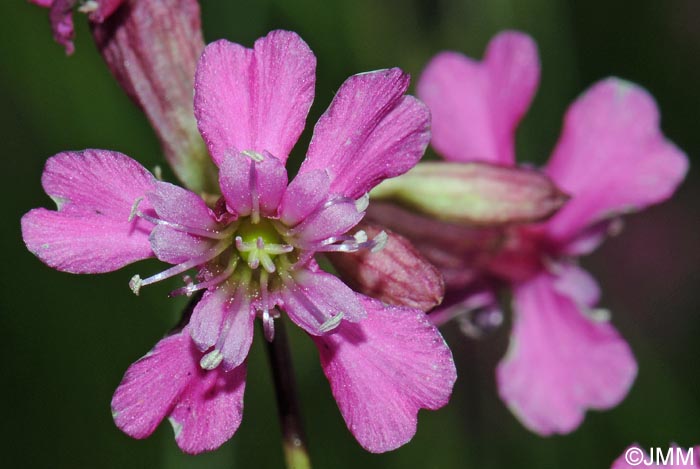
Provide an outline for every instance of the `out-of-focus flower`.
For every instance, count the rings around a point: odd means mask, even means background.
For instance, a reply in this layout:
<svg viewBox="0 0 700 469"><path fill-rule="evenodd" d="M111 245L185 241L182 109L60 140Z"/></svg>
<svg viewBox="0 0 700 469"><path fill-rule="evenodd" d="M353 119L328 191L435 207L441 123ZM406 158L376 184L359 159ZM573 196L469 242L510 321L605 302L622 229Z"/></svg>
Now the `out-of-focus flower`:
<svg viewBox="0 0 700 469"><path fill-rule="evenodd" d="M514 317L510 348L496 371L500 396L526 427L542 435L571 432L582 422L586 409L605 409L615 406L627 395L638 369L630 348L610 323L608 311L596 308L600 293L596 281L576 264L576 257L592 252L619 223L620 214L636 211L669 198L685 176L688 164L685 155L663 136L659 128L659 114L653 99L642 87L613 77L595 84L572 104L565 117L563 132L549 162L542 170L570 199L554 216L542 223L480 229L442 222L415 214L408 215L399 207L373 204L372 217L412 240L445 274L449 303L435 318L438 322L455 312L478 308L497 311L496 292L505 285L512 289ZM539 79L539 61L535 43L529 36L515 32L504 32L492 40L481 63L454 52L441 53L430 62L419 81L418 94L432 110L433 147L451 162L482 162L509 167L515 165L514 142L516 126L532 101Z"/></svg>
<svg viewBox="0 0 700 469"><path fill-rule="evenodd" d="M29 2L49 9L49 17L53 34L54 40L65 48L67 54L71 55L74 51L73 39L74 35L73 9L77 7L78 11L87 14L90 21L96 23L102 23L126 0L28 0Z"/></svg>
<svg viewBox="0 0 700 469"><path fill-rule="evenodd" d="M294 32L276 31L257 41L252 50L223 40L207 46L197 66L194 106L199 129L218 168L222 197L212 209L195 193L156 179L133 159L115 152L96 150L60 153L48 160L42 180L45 191L56 201L59 210L34 209L22 218L23 236L28 249L53 268L74 273L109 272L134 261L153 256L174 266L145 280L136 275L129 284L136 294L144 286L197 269L197 276L173 294L205 293L194 309L188 327L158 343L154 350L128 370L112 401L115 421L122 430L138 439L148 436L166 415L174 427L176 440L185 452L196 453L216 448L236 431L241 417L246 358L252 341L254 318L261 317L266 337L272 341L277 307L285 311L291 320L310 334L319 349L321 362L346 423L361 445L373 453L391 450L409 441L415 432L419 408L437 409L448 401L456 374L450 351L426 315L417 309L389 306L353 291L337 278L320 270L313 257L317 253L380 249L387 239L382 232L370 239L365 231L347 234L363 218L368 202L367 192L384 179L406 172L422 156L429 139L429 110L415 98L404 95L410 80L399 68L358 74L346 80L315 128L307 156L297 176L288 184L285 163L304 126L314 93L316 59L310 49Z"/></svg>
<svg viewBox="0 0 700 469"><path fill-rule="evenodd" d="M639 467L648 467L654 469L670 469L691 468L700 469L700 446L684 449L673 445L668 448L651 448L653 454L649 454L637 445L631 445L613 464L611 469L633 469Z"/></svg>

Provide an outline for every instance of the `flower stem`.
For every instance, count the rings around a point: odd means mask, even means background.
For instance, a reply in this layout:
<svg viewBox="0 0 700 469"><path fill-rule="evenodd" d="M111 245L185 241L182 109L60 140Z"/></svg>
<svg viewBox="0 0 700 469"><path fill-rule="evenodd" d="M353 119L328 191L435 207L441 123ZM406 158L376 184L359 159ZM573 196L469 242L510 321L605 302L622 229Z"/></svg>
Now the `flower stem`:
<svg viewBox="0 0 700 469"><path fill-rule="evenodd" d="M298 399L292 366L291 357L286 331L282 320L276 320L274 338L271 342L266 342L268 355L273 376L283 441L283 447L286 463L288 469L312 469L305 443L305 438L302 425Z"/></svg>

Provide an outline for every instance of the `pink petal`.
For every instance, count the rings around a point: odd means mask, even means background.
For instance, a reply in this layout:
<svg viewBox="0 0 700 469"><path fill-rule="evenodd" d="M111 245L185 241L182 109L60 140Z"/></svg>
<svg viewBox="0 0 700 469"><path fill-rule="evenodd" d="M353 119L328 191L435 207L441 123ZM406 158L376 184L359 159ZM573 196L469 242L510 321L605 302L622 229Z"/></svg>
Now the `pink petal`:
<svg viewBox="0 0 700 469"><path fill-rule="evenodd" d="M596 84L575 101L566 114L563 132L546 170L559 186L573 198L548 224L550 233L556 238L566 241L585 228L617 214L641 209L669 198L684 177L688 167L687 157L674 145L664 138L659 127L659 114L653 98L641 87L619 79L611 78Z"/></svg>
<svg viewBox="0 0 700 469"><path fill-rule="evenodd" d="M82 152L63 152L47 160L42 179L44 190L57 204L59 210L33 209L22 218L22 234L28 249L48 265L59 270L74 273L100 273L116 270L129 263L153 256L148 237L153 225L137 217L130 221L131 212L135 202L154 188L155 180L149 172L135 161L120 153L101 150L86 150ZM148 203L142 203L141 210L149 210Z"/></svg>
<svg viewBox="0 0 700 469"><path fill-rule="evenodd" d="M327 205L319 210L312 214L301 223L295 227L296 237L304 243L314 243L335 236L342 236L358 223L364 217L364 212L359 212L354 201L350 200Z"/></svg>
<svg viewBox="0 0 700 469"><path fill-rule="evenodd" d="M327 169L331 179L331 192L354 198L358 198L384 179L401 174L413 167L423 154L430 138L429 123L429 111L421 102L410 96L404 96L409 84L409 76L397 68L353 75L342 85L328 109L321 117L316 125L307 156L301 168L300 173L318 169Z"/></svg>
<svg viewBox="0 0 700 469"><path fill-rule="evenodd" d="M74 30L73 15L72 9L77 0L56 0L51 3L49 15L53 36L56 42L64 47L67 55L71 55L74 51L73 39L75 34Z"/></svg>
<svg viewBox="0 0 700 469"><path fill-rule="evenodd" d="M248 354L253 339L255 314L251 309L250 301L243 289L236 289L228 284L223 284L215 289L207 291L194 309L190 322L191 335L200 350L204 352L213 346L223 354L224 369L229 370L237 367L244 362Z"/></svg>
<svg viewBox="0 0 700 469"><path fill-rule="evenodd" d="M28 0L30 4L31 3L42 7L48 8L53 4L55 0Z"/></svg>
<svg viewBox="0 0 700 469"><path fill-rule="evenodd" d="M572 264L558 264L554 267L556 275L553 281L553 288L560 294L567 297L572 300L579 306L592 308L599 302L601 293L600 288L591 274L577 266Z"/></svg>
<svg viewBox="0 0 700 469"><path fill-rule="evenodd" d="M637 365L627 343L622 339L612 325L604 320L593 320L589 311L583 310L577 299L590 297L590 292L579 293L573 298L557 291L557 279L549 274L543 273L516 288L514 302L515 317L510 349L496 370L500 396L527 428L543 436L555 433L564 434L572 431L580 425L587 409L609 409L619 404L629 391L637 372Z"/></svg>
<svg viewBox="0 0 700 469"><path fill-rule="evenodd" d="M157 225L153 230L149 238L153 252L159 260L172 264L179 264L204 254L209 250L214 247L215 241L210 239L192 235L163 225Z"/></svg>
<svg viewBox="0 0 700 469"><path fill-rule="evenodd" d="M262 156L263 160L253 162L250 157L240 153L234 153L227 156L220 164L220 172L219 176L221 189L229 207L240 216L248 216L253 210L255 197L257 197L260 211L268 217L276 214L280 202L287 186L287 174L283 163L278 159L268 153ZM250 165L255 164L254 173Z"/></svg>
<svg viewBox="0 0 700 469"><path fill-rule="evenodd" d="M218 227L213 213L199 196L193 192L172 184L158 181L154 190L148 194L148 198L157 214L160 219L187 227L196 228L204 230L216 231Z"/></svg>
<svg viewBox="0 0 700 469"><path fill-rule="evenodd" d="M514 150L515 134L518 123L529 107L536 91L539 80L540 68L536 44L528 35L513 31L506 31L494 37L488 46L483 62L476 61L456 52L444 52L437 55L427 66L418 83L418 95L430 108L432 115L432 143L436 150L449 161L481 161L511 165L515 162Z"/></svg>
<svg viewBox="0 0 700 469"><path fill-rule="evenodd" d="M444 406L449 399L457 375L452 355L437 329L428 321L427 316L418 310L384 305L379 301L358 295L369 315L359 323L343 322L336 333L313 338L319 350L321 363L346 424L362 446L370 452L378 453L392 450L408 442L416 432L418 410L422 408L434 410Z"/></svg>
<svg viewBox="0 0 700 469"><path fill-rule="evenodd" d="M150 353L129 367L112 400L112 412L116 425L123 431L134 438L141 439L150 435L167 415L173 426L177 443L186 452L193 454L216 449L234 434L241 422L245 379L245 365L227 373L219 370L205 371L199 365L201 353L197 351L190 339L188 329L160 341Z"/></svg>
<svg viewBox="0 0 700 469"><path fill-rule="evenodd" d="M193 377L198 374L196 368L197 364L192 358L190 342L186 334L180 333L161 340L152 351L129 367L114 395L111 404L113 417L117 426L123 431L134 438L141 439L149 436L169 412L177 398Z"/></svg>
<svg viewBox="0 0 700 469"><path fill-rule="evenodd" d="M280 220L288 226L294 226L320 207L328 198L328 191L330 187L330 181L327 172L319 169L300 174L291 181L282 198L279 210Z"/></svg>
<svg viewBox="0 0 700 469"><path fill-rule="evenodd" d="M243 411L243 398L245 387L246 368L245 364L230 371L217 370L206 372L200 368L196 371L199 375L198 379L193 379L188 386L180 396L175 406L170 413L169 420L175 432L175 438L178 445L185 453L194 454L215 450L232 437L240 425Z"/></svg>
<svg viewBox="0 0 700 469"><path fill-rule="evenodd" d="M265 37L257 40L253 49L248 49L237 44L222 40L210 44L206 47L198 65L195 80L195 113L200 131L217 165L234 149L239 150L268 151L284 163L302 131L314 94L316 59L307 45L296 33L281 30L271 32Z"/></svg>
<svg viewBox="0 0 700 469"><path fill-rule="evenodd" d="M292 284L285 286L280 292L280 296L284 304L284 309L292 321L312 335L323 335L334 329L342 322L357 322L366 316L365 309L356 298L356 294L338 278L322 271L314 272L302 270L294 275Z"/></svg>

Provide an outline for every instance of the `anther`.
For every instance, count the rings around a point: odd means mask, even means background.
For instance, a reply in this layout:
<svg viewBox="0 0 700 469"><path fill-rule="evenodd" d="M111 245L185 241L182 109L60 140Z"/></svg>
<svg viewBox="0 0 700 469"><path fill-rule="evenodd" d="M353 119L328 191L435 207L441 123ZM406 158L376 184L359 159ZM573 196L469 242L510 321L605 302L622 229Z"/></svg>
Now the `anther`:
<svg viewBox="0 0 700 469"><path fill-rule="evenodd" d="M189 297L195 292L204 289L217 285L228 279L233 273L237 265L238 260L236 257L223 271L210 279L196 284L193 282L190 276L185 276L184 280L187 286L171 291L169 295L171 297L182 295Z"/></svg>
<svg viewBox="0 0 700 469"><path fill-rule="evenodd" d="M375 253L381 251L385 247L388 240L388 234L384 231L382 231L374 237L372 241L375 245L370 248L370 252Z"/></svg>
<svg viewBox="0 0 700 469"><path fill-rule="evenodd" d="M149 285L185 272L188 270L203 264L218 256L230 246L231 242L221 242L200 256L190 259L187 261L169 268L164 271L142 280L139 275L135 275L130 281L129 286L137 296L142 286Z"/></svg>
<svg viewBox="0 0 700 469"><path fill-rule="evenodd" d="M130 222L134 219L138 212L138 207L141 202L144 198L143 196L138 198L137 198L134 202L132 206L128 220Z"/></svg>
<svg viewBox="0 0 700 469"><path fill-rule="evenodd" d="M364 230L360 230L353 235L353 236L356 242L359 243L364 243L368 241L368 237L365 231Z"/></svg>
<svg viewBox="0 0 700 469"><path fill-rule="evenodd" d="M336 328L340 323L343 318L344 314L345 313L341 312L330 318L318 327L320 332L326 333Z"/></svg>
<svg viewBox="0 0 700 469"><path fill-rule="evenodd" d="M370 198L369 193L365 193L365 194L355 201L355 206L358 213L361 213L365 211L368 207L370 200Z"/></svg>
<svg viewBox="0 0 700 469"><path fill-rule="evenodd" d="M248 157L252 160L256 162L261 162L265 160L264 155L260 153L253 150L245 150L241 152L241 154Z"/></svg>
<svg viewBox="0 0 700 469"><path fill-rule="evenodd" d="M201 358L200 363L200 368L207 370L214 370L222 362L224 357L220 350L215 349L210 352L206 354Z"/></svg>
<svg viewBox="0 0 700 469"><path fill-rule="evenodd" d="M78 7L78 11L85 14L89 14L94 12L98 10L99 6L99 3L95 0L88 0Z"/></svg>
<svg viewBox="0 0 700 469"><path fill-rule="evenodd" d="M137 274L132 277L129 282L129 286L133 293L138 296L143 282L139 275Z"/></svg>

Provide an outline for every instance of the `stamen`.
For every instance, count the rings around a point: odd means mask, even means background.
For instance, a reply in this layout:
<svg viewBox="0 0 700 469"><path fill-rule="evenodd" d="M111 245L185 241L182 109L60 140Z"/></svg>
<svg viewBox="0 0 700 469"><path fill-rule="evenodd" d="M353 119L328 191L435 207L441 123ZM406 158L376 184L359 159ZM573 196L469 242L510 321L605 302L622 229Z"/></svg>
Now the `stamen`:
<svg viewBox="0 0 700 469"><path fill-rule="evenodd" d="M215 347L217 349L223 349L236 315L241 314L251 314L249 298L247 288L249 280L244 278L234 293L232 302L224 319Z"/></svg>
<svg viewBox="0 0 700 469"><path fill-rule="evenodd" d="M262 315L262 319L265 339L269 342L272 342L274 339L275 328L274 323L274 317L270 314L268 310L264 310Z"/></svg>
<svg viewBox="0 0 700 469"><path fill-rule="evenodd" d="M490 306L468 310L458 317L459 330L469 338L478 339L490 334L497 330L502 324L504 320L503 314L498 306L490 305Z"/></svg>
<svg viewBox="0 0 700 469"><path fill-rule="evenodd" d="M234 258L232 262L230 262L226 269L209 280L195 284L190 280L186 281L187 285L171 292L168 296L172 297L182 295L189 297L196 291L208 288L219 284L227 279L233 274L238 262L238 258Z"/></svg>
<svg viewBox="0 0 700 469"><path fill-rule="evenodd" d="M374 237L372 241L375 243L373 247L370 248L371 253L375 253L381 251L385 247L388 240L388 234L384 231L382 231Z"/></svg>
<svg viewBox="0 0 700 469"><path fill-rule="evenodd" d="M235 239L236 248L241 252L249 252L255 248L255 245L251 242L244 242L241 236L236 236Z"/></svg>
<svg viewBox="0 0 700 469"><path fill-rule="evenodd" d="M258 239L254 242L244 242L241 236L236 236L235 241L236 247L240 253L249 253L246 259L247 263L251 269L256 269L260 265L260 261L259 257L260 249L256 246L258 246Z"/></svg>
<svg viewBox="0 0 700 469"><path fill-rule="evenodd" d="M324 333L328 332L336 328L340 323L344 316L344 312L341 312L333 316L323 323L319 328L320 331Z"/></svg>
<svg viewBox="0 0 700 469"><path fill-rule="evenodd" d="M88 0L78 7L78 11L85 14L89 14L94 12L98 10L99 6L98 2L95 0Z"/></svg>
<svg viewBox="0 0 700 469"><path fill-rule="evenodd" d="M199 265L203 264L219 255L227 249L231 245L231 241L218 243L218 244L200 256L191 259L187 261L172 267L160 273L142 280L139 275L136 275L130 280L129 285L134 294L138 295L141 287L161 281L179 274Z"/></svg>
<svg viewBox="0 0 700 469"><path fill-rule="evenodd" d="M355 241L359 243L364 243L368 241L368 237L365 231L363 230L359 230L359 231L355 233L353 237L354 237Z"/></svg>
<svg viewBox="0 0 700 469"><path fill-rule="evenodd" d="M201 358L200 363L200 368L207 370L214 370L222 362L224 357L220 350L215 349L210 352L206 354Z"/></svg>
<svg viewBox="0 0 700 469"><path fill-rule="evenodd" d="M383 231L379 233L372 239L368 240L365 232L361 230L352 237L348 236L334 237L330 238L315 244L303 246L304 248L318 252L356 252L363 249L369 249L373 254L384 248L388 240L388 235Z"/></svg>
<svg viewBox="0 0 700 469"><path fill-rule="evenodd" d="M603 308L581 308L581 309L585 316L595 322L602 323L609 322L611 319L611 313L609 309Z"/></svg>
<svg viewBox="0 0 700 469"><path fill-rule="evenodd" d="M254 242L245 242L240 235L235 238L236 248L242 253L249 253L246 259L249 266L254 270L261 264L267 272L272 273L276 271L276 267L271 256L286 253L293 251L293 246L284 244L266 244L262 237L258 236Z"/></svg>
<svg viewBox="0 0 700 469"><path fill-rule="evenodd" d="M370 201L370 197L369 193L366 193L354 202L358 213L361 213L365 211L368 207Z"/></svg>
<svg viewBox="0 0 700 469"><path fill-rule="evenodd" d="M319 329L322 332L327 332L335 328L339 323L343 316L342 311L330 318L326 319L326 314L317 307L304 292L299 289L298 285L291 276L282 276L282 280L285 286L289 291L311 314L320 324Z"/></svg>
<svg viewBox="0 0 700 469"><path fill-rule="evenodd" d="M258 190L258 184L257 182L258 178L256 165L256 161L261 161L262 161L262 155L257 154L261 159L257 160L254 157L250 167L249 181L251 200L252 207L251 210L251 223L256 224L260 222L260 198Z"/></svg>
<svg viewBox="0 0 700 469"><path fill-rule="evenodd" d="M235 232L238 227L238 223L232 223L224 229L219 231L212 231L199 228L195 228L164 220L149 216L136 210L135 214L144 219L152 223L167 226L172 229L190 234L204 237L212 239L224 239L230 237Z"/></svg>
<svg viewBox="0 0 700 469"><path fill-rule="evenodd" d="M258 152L251 150L245 150L240 153L248 157L255 162L261 162L265 159L264 155Z"/></svg>
<svg viewBox="0 0 700 469"><path fill-rule="evenodd" d="M291 252L295 249L292 245L284 244L265 244L265 250L268 254L277 255Z"/></svg>
<svg viewBox="0 0 700 469"><path fill-rule="evenodd" d="M134 201L134 202L131 209L130 214L128 218L128 222L131 222L137 214L138 208L139 205L144 198L143 196L138 198Z"/></svg>
<svg viewBox="0 0 700 469"><path fill-rule="evenodd" d="M357 208L356 201L350 198L341 196L336 196L326 201L321 207L319 207L310 214L301 222L292 228L287 228L282 230L284 236L288 237L290 236L294 236L301 232L319 216L325 210L335 205L343 203L348 204L354 204Z"/></svg>

